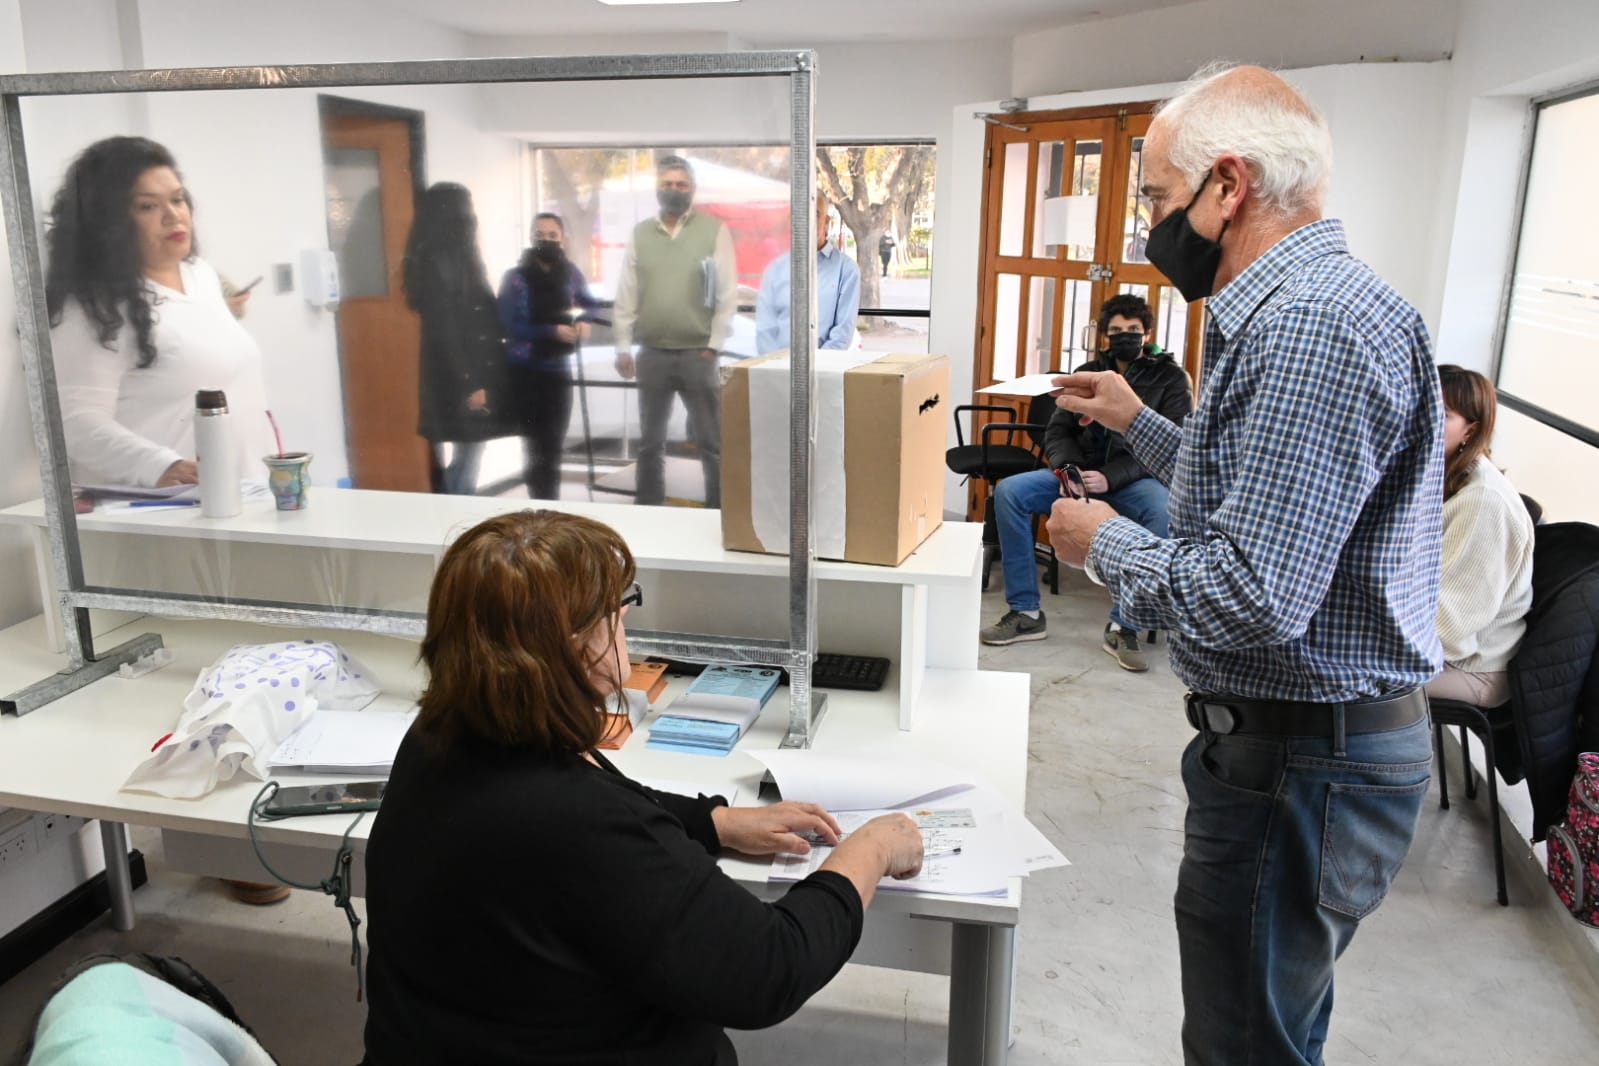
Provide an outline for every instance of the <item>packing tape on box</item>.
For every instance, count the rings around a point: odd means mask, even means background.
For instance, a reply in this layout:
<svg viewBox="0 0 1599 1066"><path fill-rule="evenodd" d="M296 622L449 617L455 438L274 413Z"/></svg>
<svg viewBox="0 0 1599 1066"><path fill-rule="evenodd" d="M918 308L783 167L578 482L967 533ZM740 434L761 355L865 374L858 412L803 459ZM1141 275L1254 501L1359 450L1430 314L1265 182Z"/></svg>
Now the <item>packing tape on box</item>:
<svg viewBox="0 0 1599 1066"><path fill-rule="evenodd" d="M786 554L789 546L790 361L785 357L754 365L747 376L749 381L751 460L751 515L753 528L765 551ZM818 558L843 558L846 524L844 373L881 357L881 352L845 351L819 351L815 355L816 385L811 400L817 417L813 453L813 494L811 505L816 540L815 553Z"/></svg>

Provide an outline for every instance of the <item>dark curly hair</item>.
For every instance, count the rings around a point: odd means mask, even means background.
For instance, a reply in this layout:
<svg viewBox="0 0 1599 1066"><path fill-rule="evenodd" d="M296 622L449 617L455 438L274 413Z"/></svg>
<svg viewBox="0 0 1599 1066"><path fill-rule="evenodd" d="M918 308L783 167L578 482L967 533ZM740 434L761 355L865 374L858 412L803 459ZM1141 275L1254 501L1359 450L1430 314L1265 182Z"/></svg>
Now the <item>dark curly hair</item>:
<svg viewBox="0 0 1599 1066"><path fill-rule="evenodd" d="M1145 299L1134 294L1123 293L1111 297L1105 301L1101 308L1097 321L1098 330L1102 335L1108 327L1112 317L1119 316L1140 321L1143 325L1146 333L1153 331L1155 324L1153 311Z"/></svg>
<svg viewBox="0 0 1599 1066"><path fill-rule="evenodd" d="M97 329L100 342L109 349L127 318L133 323L139 355L137 366L149 367L158 353L152 335L153 315L144 280L144 261L131 211L132 191L142 173L159 166L178 171L173 155L160 144L142 137L116 136L93 143L72 162L50 208L47 230L48 265L46 275L47 309L51 326L59 325L68 298L75 298ZM197 239L191 245L191 255L199 254Z"/></svg>
<svg viewBox="0 0 1599 1066"><path fill-rule="evenodd" d="M425 304L435 300L470 300L489 287L486 268L477 245L478 224L470 191L465 186L451 182L438 182L426 189L419 199L415 216L406 244L402 270L404 291L409 307L420 312Z"/></svg>

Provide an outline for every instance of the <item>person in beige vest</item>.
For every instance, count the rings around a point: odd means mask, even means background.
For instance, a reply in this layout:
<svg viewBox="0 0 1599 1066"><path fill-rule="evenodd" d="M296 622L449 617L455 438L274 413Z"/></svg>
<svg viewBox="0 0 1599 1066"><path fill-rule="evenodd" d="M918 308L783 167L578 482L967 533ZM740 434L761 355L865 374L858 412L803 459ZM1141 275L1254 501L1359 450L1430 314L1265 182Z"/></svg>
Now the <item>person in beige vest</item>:
<svg viewBox="0 0 1599 1066"><path fill-rule="evenodd" d="M618 373L625 379L638 378L641 435L636 502L657 505L665 500L665 440L674 397L681 395L704 471L706 507L720 507L720 390L717 356L728 335L737 304L736 266L731 237L723 222L692 207L696 183L689 163L679 156L670 155L660 158L657 168L658 215L636 225L627 248L613 314Z"/></svg>

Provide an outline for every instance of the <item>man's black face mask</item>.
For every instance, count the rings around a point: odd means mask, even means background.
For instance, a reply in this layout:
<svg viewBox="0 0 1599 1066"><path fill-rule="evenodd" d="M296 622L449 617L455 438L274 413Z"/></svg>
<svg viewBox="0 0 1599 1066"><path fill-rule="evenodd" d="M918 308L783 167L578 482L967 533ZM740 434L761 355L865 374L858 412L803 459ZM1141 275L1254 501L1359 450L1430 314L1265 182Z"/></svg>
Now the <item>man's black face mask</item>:
<svg viewBox="0 0 1599 1066"><path fill-rule="evenodd" d="M1145 250L1146 258L1168 278L1189 303L1212 295L1222 253L1220 236L1225 233L1226 222L1216 240L1206 237L1194 230L1188 219L1188 210L1203 191L1213 173L1208 171L1189 204L1171 213L1150 231Z"/></svg>
<svg viewBox="0 0 1599 1066"><path fill-rule="evenodd" d="M1109 336L1107 352L1110 357L1119 361L1131 361L1138 358L1142 354L1145 337L1141 334L1133 333L1118 333Z"/></svg>

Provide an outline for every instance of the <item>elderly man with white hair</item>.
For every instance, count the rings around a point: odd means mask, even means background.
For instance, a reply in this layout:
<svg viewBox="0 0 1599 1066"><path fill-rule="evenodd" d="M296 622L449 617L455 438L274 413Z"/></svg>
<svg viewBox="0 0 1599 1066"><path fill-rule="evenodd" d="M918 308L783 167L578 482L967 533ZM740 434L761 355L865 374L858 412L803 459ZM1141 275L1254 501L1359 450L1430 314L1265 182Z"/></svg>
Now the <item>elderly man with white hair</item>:
<svg viewBox="0 0 1599 1066"><path fill-rule="evenodd" d="M1144 167L1154 220L1146 255L1191 300L1208 297L1204 389L1181 429L1145 407L1117 373L1075 374L1059 378L1061 406L1123 435L1138 462L1170 486L1170 538L1159 538L1099 501L1058 500L1047 527L1058 555L1107 586L1128 626L1169 630L1172 667L1190 688L1186 716L1197 732L1182 760L1188 806L1175 906L1182 966L1185 1062L1210 1066L1320 1065L1332 1006L1334 966L1363 918L1381 903L1410 845L1429 778L1430 752L1425 684L1442 666L1435 624L1441 549L1442 410L1429 339L1418 312L1348 250L1341 223L1321 216L1332 151L1324 119L1284 79L1259 68L1241 67L1198 76L1160 110L1145 141Z"/></svg>

